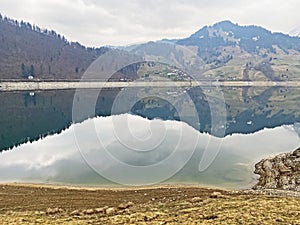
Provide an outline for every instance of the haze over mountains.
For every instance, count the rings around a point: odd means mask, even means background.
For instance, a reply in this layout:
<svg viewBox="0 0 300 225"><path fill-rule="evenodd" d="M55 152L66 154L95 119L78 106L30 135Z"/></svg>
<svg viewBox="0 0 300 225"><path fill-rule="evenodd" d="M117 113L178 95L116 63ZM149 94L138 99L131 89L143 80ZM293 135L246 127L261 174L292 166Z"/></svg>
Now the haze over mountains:
<svg viewBox="0 0 300 225"><path fill-rule="evenodd" d="M163 62L179 67L197 78L231 80L275 80L273 81L300 79L300 38L280 33L273 33L259 26L240 26L229 21L223 21L210 26L206 26L187 38L178 40L165 40L121 48L132 53L141 55L147 60ZM24 22L20 22L1 16L0 21L0 79L27 79L28 75L40 79L79 79L91 63L108 49L104 47L100 48L87 48L77 43L70 43L62 36L53 31L43 30L36 26Z"/></svg>

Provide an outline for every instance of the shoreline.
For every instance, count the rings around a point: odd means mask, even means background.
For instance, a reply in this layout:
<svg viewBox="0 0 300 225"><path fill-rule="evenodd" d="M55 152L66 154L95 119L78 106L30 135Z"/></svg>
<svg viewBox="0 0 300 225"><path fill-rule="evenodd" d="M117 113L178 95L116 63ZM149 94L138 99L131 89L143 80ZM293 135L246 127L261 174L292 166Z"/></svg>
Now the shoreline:
<svg viewBox="0 0 300 225"><path fill-rule="evenodd" d="M4 183L0 183L0 186L5 187L27 188L40 189L42 188L46 189L59 190L82 191L95 192L95 191L118 192L127 192L146 191L153 190L151 191L164 190L178 189L189 190L196 190L217 191L229 193L234 194L239 194L262 195L276 197L291 197L300 198L300 192L288 190L278 189L269 189L237 188L228 188L198 184L163 184L139 186L99 186L79 185L59 184L35 183L9 182Z"/></svg>
<svg viewBox="0 0 300 225"><path fill-rule="evenodd" d="M183 188L184 189L193 189L195 188L211 190L234 191L239 191L248 190L250 189L227 188L223 188L219 187L200 184L162 184L152 185L146 186L148 185L138 186L108 186L102 185L104 186L98 185L100 186L94 185L84 185L58 184L52 183L54 184L48 183L30 183L23 182L25 183L19 182L6 182L4 183L0 183L0 186L17 187L41 188L48 188L57 190L61 189L74 190L82 190L93 191L97 190L102 191L129 191L144 190L167 189Z"/></svg>
<svg viewBox="0 0 300 225"><path fill-rule="evenodd" d="M0 81L0 91L27 91L50 90L80 89L122 88L141 87L165 88L172 87L220 87L296 87L300 87L300 81L238 81L147 81L125 82L114 82L92 81Z"/></svg>

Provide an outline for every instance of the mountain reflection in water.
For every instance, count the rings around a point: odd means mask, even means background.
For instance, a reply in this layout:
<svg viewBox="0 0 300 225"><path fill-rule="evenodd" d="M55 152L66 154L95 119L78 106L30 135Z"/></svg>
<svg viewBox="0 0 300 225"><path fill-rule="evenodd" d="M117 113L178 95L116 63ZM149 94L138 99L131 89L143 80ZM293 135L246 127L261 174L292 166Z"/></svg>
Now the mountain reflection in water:
<svg viewBox="0 0 300 225"><path fill-rule="evenodd" d="M2 104L0 110L0 151L6 150L27 142L32 142L49 135L59 133L66 129L74 122L80 122L90 117L87 115L77 121L72 120L72 109L73 101L80 101L80 99L74 99L74 90L61 90L59 91L50 91L30 93L28 92L0 92L0 100ZM236 133L242 133L246 134L256 132L265 128L274 128L283 125L291 125L300 121L300 103L299 105L300 92L299 88L292 88L288 89L280 87L249 87L245 88L225 87L220 90L224 96L226 111L225 135L230 135ZM166 120L180 120L178 113L172 105L163 99L155 98L145 98L135 104L130 112L125 110L120 112L120 114L127 113L136 114L148 119L159 118ZM199 126L194 128L206 133L211 133L211 109L207 100L207 96L214 98L215 93L213 89L209 89L203 90L199 88L191 88L186 91L194 103L199 117ZM116 96L120 93L121 89L109 89L102 90L98 98L94 112L95 116L110 116L112 113L112 107ZM178 89L174 90L162 89L150 90L155 93L166 93L176 100L181 98ZM190 106L184 103L180 103L185 110L189 112ZM148 89L143 90L150 97L152 93L147 93Z"/></svg>

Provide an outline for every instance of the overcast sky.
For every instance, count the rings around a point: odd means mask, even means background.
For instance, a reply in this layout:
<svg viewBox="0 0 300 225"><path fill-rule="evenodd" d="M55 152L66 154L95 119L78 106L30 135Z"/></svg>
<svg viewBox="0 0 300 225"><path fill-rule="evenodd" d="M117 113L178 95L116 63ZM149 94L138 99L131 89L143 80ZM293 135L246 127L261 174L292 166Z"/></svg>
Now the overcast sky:
<svg viewBox="0 0 300 225"><path fill-rule="evenodd" d="M26 21L44 28L52 29L65 36L69 41L77 41L87 46L118 45L126 45L165 38L179 38L186 37L195 32L205 25L211 25L219 21L228 20L243 25L253 24L262 26L270 30L288 33L296 28L300 28L300 0L226 0L109 0L0 0L0 12L5 15L12 18Z"/></svg>

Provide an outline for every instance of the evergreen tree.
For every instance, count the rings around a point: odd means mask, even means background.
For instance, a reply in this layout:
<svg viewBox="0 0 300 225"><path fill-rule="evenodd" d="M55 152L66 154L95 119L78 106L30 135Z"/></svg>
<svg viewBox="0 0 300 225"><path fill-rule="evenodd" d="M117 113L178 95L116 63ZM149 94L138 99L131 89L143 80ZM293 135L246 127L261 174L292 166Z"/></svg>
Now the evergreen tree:
<svg viewBox="0 0 300 225"><path fill-rule="evenodd" d="M26 67L24 63L22 63L21 68L22 77L25 78L29 77L28 76L28 73Z"/></svg>
<svg viewBox="0 0 300 225"><path fill-rule="evenodd" d="M34 76L35 76L34 67L32 64L30 67L30 71L29 75Z"/></svg>

